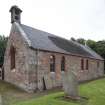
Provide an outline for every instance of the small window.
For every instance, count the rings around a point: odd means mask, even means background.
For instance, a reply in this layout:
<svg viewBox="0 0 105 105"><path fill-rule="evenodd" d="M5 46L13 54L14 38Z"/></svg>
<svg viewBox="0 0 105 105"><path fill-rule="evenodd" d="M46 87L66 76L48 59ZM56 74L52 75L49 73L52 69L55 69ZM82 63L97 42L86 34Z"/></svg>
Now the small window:
<svg viewBox="0 0 105 105"><path fill-rule="evenodd" d="M50 57L50 72L55 72L55 57L56 56L52 55Z"/></svg>
<svg viewBox="0 0 105 105"><path fill-rule="evenodd" d="M81 59L81 70L84 70L84 59Z"/></svg>
<svg viewBox="0 0 105 105"><path fill-rule="evenodd" d="M89 66L88 60L86 60L86 70L88 70Z"/></svg>
<svg viewBox="0 0 105 105"><path fill-rule="evenodd" d="M16 51L14 47L12 46L11 45L10 52L10 58L11 70L15 68L15 53Z"/></svg>
<svg viewBox="0 0 105 105"><path fill-rule="evenodd" d="M18 20L20 18L17 16L15 16L15 19Z"/></svg>
<svg viewBox="0 0 105 105"><path fill-rule="evenodd" d="M63 56L61 60L61 71L65 71L65 57Z"/></svg>

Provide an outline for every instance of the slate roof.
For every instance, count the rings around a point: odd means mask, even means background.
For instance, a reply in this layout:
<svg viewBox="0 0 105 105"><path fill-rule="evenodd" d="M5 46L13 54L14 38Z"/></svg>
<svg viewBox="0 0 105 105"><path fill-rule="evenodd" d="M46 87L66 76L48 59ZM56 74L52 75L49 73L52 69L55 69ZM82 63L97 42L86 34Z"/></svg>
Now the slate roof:
<svg viewBox="0 0 105 105"><path fill-rule="evenodd" d="M62 38L55 35L51 34L47 32L42 31L28 26L22 24L20 25L19 25L26 35L27 38L30 43L30 47L34 49L38 49L43 50L57 52L62 53L75 55L87 57L95 59L103 60L103 58L99 55L93 51L93 50L88 47L82 45L76 42Z"/></svg>

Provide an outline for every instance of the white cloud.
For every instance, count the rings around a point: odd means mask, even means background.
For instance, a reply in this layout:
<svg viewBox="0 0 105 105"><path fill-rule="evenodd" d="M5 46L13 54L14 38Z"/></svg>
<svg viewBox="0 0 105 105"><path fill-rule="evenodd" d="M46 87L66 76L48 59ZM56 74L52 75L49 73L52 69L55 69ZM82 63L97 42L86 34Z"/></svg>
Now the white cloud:
<svg viewBox="0 0 105 105"><path fill-rule="evenodd" d="M2 0L0 4L0 13L2 14L0 18L0 34L5 34L3 35L8 36L10 31L11 24L10 23L10 13L8 12L11 6L15 4L19 6L23 10L22 17L22 23L28 25L29 25L42 30L55 34L69 39L71 37L75 37L77 38L82 37L86 39L90 39L99 40L105 39L105 0Z"/></svg>

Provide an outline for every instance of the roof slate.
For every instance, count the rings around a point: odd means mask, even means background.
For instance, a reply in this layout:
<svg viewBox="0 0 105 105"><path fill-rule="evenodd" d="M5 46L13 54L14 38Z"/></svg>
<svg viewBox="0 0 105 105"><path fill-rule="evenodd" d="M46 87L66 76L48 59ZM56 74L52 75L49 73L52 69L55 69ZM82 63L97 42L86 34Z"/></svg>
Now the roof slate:
<svg viewBox="0 0 105 105"><path fill-rule="evenodd" d="M69 54L78 55L91 58L96 59L103 60L103 58L91 49L90 48L85 46L73 41L65 39L49 33L47 32L42 31L28 26L21 24L20 26L27 36L28 40L29 40L31 44L30 48L31 47L35 49L40 49L50 51L62 53Z"/></svg>

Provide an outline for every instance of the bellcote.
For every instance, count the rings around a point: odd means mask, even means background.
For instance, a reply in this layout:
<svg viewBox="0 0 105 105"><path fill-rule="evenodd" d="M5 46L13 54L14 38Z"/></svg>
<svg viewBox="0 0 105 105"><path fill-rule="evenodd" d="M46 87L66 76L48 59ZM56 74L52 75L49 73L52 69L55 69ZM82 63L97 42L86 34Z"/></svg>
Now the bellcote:
<svg viewBox="0 0 105 105"><path fill-rule="evenodd" d="M19 7L15 5L11 7L9 11L10 13L11 11L11 23L12 23L16 22L21 23L21 14L22 10L19 8L17 8Z"/></svg>

